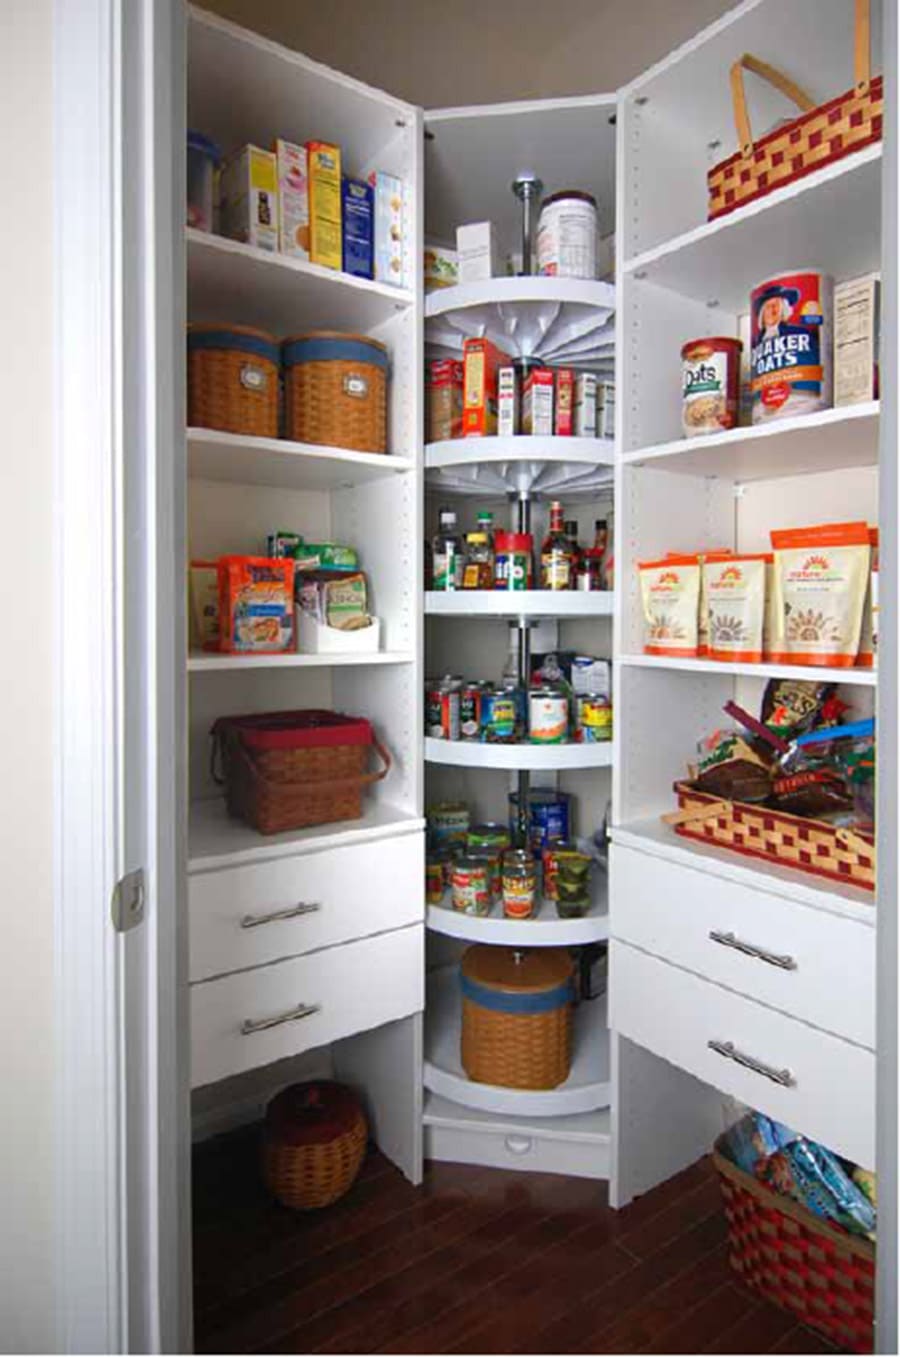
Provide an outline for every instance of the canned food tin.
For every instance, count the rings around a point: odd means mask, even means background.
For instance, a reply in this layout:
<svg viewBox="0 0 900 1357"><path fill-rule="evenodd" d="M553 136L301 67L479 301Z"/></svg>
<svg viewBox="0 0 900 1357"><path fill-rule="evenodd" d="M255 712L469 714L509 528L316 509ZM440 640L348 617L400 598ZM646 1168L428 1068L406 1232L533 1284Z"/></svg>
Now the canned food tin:
<svg viewBox="0 0 900 1357"><path fill-rule="evenodd" d="M529 799L529 841L535 858L540 858L545 846L552 840L568 840L570 833L570 794L537 788L530 791ZM518 793L510 793L510 826L515 831L518 812Z"/></svg>
<svg viewBox="0 0 900 1357"><path fill-rule="evenodd" d="M526 919L534 917L537 911L536 882L536 874L534 861L530 852L514 850L504 854L502 865L502 894L503 910L505 917L513 919Z"/></svg>
<svg viewBox="0 0 900 1357"><path fill-rule="evenodd" d="M433 738L455 741L460 738L460 692L447 680L431 681L426 688L425 702L426 710L426 733Z"/></svg>
<svg viewBox="0 0 900 1357"><path fill-rule="evenodd" d="M489 685L483 681L472 681L463 684L460 693L460 733L463 741L478 741L480 737L482 700L485 690Z"/></svg>
<svg viewBox="0 0 900 1357"><path fill-rule="evenodd" d="M549 744L560 744L566 741L568 734L568 699L566 693L559 689L547 686L530 690L529 699L529 735L532 743Z"/></svg>
<svg viewBox="0 0 900 1357"><path fill-rule="evenodd" d="M498 531L495 535L495 588L501 590L525 591L533 586L533 535L529 533L517 533Z"/></svg>
<svg viewBox="0 0 900 1357"><path fill-rule="evenodd" d="M510 832L507 826L499 822L487 822L474 826L469 830L466 841L467 849L471 850L488 847L504 853L510 846Z"/></svg>
<svg viewBox="0 0 900 1357"><path fill-rule="evenodd" d="M740 367L742 347L741 341L732 337L710 337L688 341L681 349L682 367L682 428L686 437L710 434L735 427L738 422L740 398Z"/></svg>
<svg viewBox="0 0 900 1357"><path fill-rule="evenodd" d="M570 850L573 846L567 839L549 839L542 851L542 888L544 896L548 899L556 901L558 897L558 854Z"/></svg>
<svg viewBox="0 0 900 1357"><path fill-rule="evenodd" d="M440 856L436 854L429 854L426 859L425 891L427 904L432 905L441 904L445 887L443 862Z"/></svg>
<svg viewBox="0 0 900 1357"><path fill-rule="evenodd" d="M597 273L596 247L597 237L597 202L591 194L575 190L564 190L543 199L537 230L537 261L539 274L563 277L594 279Z"/></svg>
<svg viewBox="0 0 900 1357"><path fill-rule="evenodd" d="M581 694L577 700L577 740L582 743L609 742L612 738L612 708L609 698L599 693Z"/></svg>
<svg viewBox="0 0 900 1357"><path fill-rule="evenodd" d="M471 915L484 916L489 914L491 906L488 873L485 863L470 855L463 855L454 864L452 880L452 904L455 911Z"/></svg>
<svg viewBox="0 0 900 1357"><path fill-rule="evenodd" d="M429 807L427 811L427 823L431 845L436 848L454 845L464 846L470 823L470 817L467 805L463 802L443 802Z"/></svg>
<svg viewBox="0 0 900 1357"><path fill-rule="evenodd" d="M499 848L483 846L476 848L467 848L466 856L473 858L484 864L488 875L488 887L492 905L501 898L502 890L501 865L503 853Z"/></svg>
<svg viewBox="0 0 900 1357"><path fill-rule="evenodd" d="M513 694L488 688L482 694L481 721L481 738L483 742L498 743L511 743L515 741L516 735L517 703Z"/></svg>

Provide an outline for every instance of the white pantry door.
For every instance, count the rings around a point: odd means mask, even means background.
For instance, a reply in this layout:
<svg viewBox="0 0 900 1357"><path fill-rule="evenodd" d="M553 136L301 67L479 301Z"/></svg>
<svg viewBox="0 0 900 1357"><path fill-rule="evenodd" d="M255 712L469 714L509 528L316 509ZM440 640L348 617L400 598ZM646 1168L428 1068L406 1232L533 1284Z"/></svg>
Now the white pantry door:
<svg viewBox="0 0 900 1357"><path fill-rule="evenodd" d="M179 565L183 507L182 291L183 264L184 18L180 0L57 0L54 25L55 117L56 413L59 522L57 612L59 642L57 911L59 1069L57 1190L60 1345L63 1351L119 1352L183 1351L189 1349L189 1111L182 892L184 879L183 607ZM116 912L116 886L125 878L133 883Z"/></svg>

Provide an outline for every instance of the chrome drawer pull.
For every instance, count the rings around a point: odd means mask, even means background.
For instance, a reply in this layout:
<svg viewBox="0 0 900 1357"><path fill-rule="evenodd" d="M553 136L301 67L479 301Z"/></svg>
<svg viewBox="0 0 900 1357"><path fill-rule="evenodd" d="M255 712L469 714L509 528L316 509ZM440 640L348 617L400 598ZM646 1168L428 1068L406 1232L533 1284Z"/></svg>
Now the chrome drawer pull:
<svg viewBox="0 0 900 1357"><path fill-rule="evenodd" d="M268 923L286 920L319 911L322 906L318 903L306 903L302 902L293 907L260 915L245 915L240 921L240 928L248 929Z"/></svg>
<svg viewBox="0 0 900 1357"><path fill-rule="evenodd" d="M762 961L770 965L786 970L797 970L797 964L791 955L779 955L739 939L732 932L724 933L712 929L708 936L713 942L738 951L745 955Z"/></svg>
<svg viewBox="0 0 900 1357"><path fill-rule="evenodd" d="M778 1070L736 1049L733 1043L708 1040L708 1048L727 1059L731 1060L748 1069L767 1078L773 1082L788 1088L796 1086L796 1081L791 1071L787 1069Z"/></svg>
<svg viewBox="0 0 900 1357"><path fill-rule="evenodd" d="M300 1004L295 1008L275 1017L256 1020L245 1019L241 1025L240 1031L242 1035L249 1035L308 1017L320 1011L321 1005L317 1004Z"/></svg>

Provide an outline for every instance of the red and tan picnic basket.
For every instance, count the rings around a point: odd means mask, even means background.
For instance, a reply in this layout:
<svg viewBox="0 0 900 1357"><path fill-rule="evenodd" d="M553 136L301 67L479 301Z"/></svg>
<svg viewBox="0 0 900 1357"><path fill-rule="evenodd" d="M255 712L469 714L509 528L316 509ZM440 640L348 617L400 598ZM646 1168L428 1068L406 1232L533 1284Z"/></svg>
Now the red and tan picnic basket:
<svg viewBox="0 0 900 1357"><path fill-rule="evenodd" d="M723 1155L719 1142L712 1159L719 1178L728 1226L729 1262L744 1282L770 1301L793 1314L797 1320L823 1332L844 1351L869 1354L873 1348L875 1245L867 1239L844 1233L738 1168Z"/></svg>
<svg viewBox="0 0 900 1357"><path fill-rule="evenodd" d="M324 823L361 818L363 789L387 776L392 757L375 736L370 721L325 710L300 710L218 718L212 728L212 773L215 780L225 786L228 812L265 835ZM367 771L371 748L384 763L380 771Z"/></svg>
<svg viewBox="0 0 900 1357"><path fill-rule="evenodd" d="M746 52L731 66L730 79L734 114L740 150L708 171L709 217L711 221L882 138L883 79L871 76L870 0L855 0L855 87L818 106L800 86L774 67ZM753 72L777 88L801 109L801 116L754 141L752 135L742 71Z"/></svg>

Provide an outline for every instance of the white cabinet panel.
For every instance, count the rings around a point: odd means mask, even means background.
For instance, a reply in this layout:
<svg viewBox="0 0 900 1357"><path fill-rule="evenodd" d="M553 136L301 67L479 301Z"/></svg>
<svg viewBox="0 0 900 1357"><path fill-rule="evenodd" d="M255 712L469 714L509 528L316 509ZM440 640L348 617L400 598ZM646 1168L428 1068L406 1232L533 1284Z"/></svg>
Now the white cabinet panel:
<svg viewBox="0 0 900 1357"><path fill-rule="evenodd" d="M614 846L611 851L612 935L828 1031L875 1049L875 930L867 924L829 914L774 895L764 894L706 872L678 865L631 848Z"/></svg>

